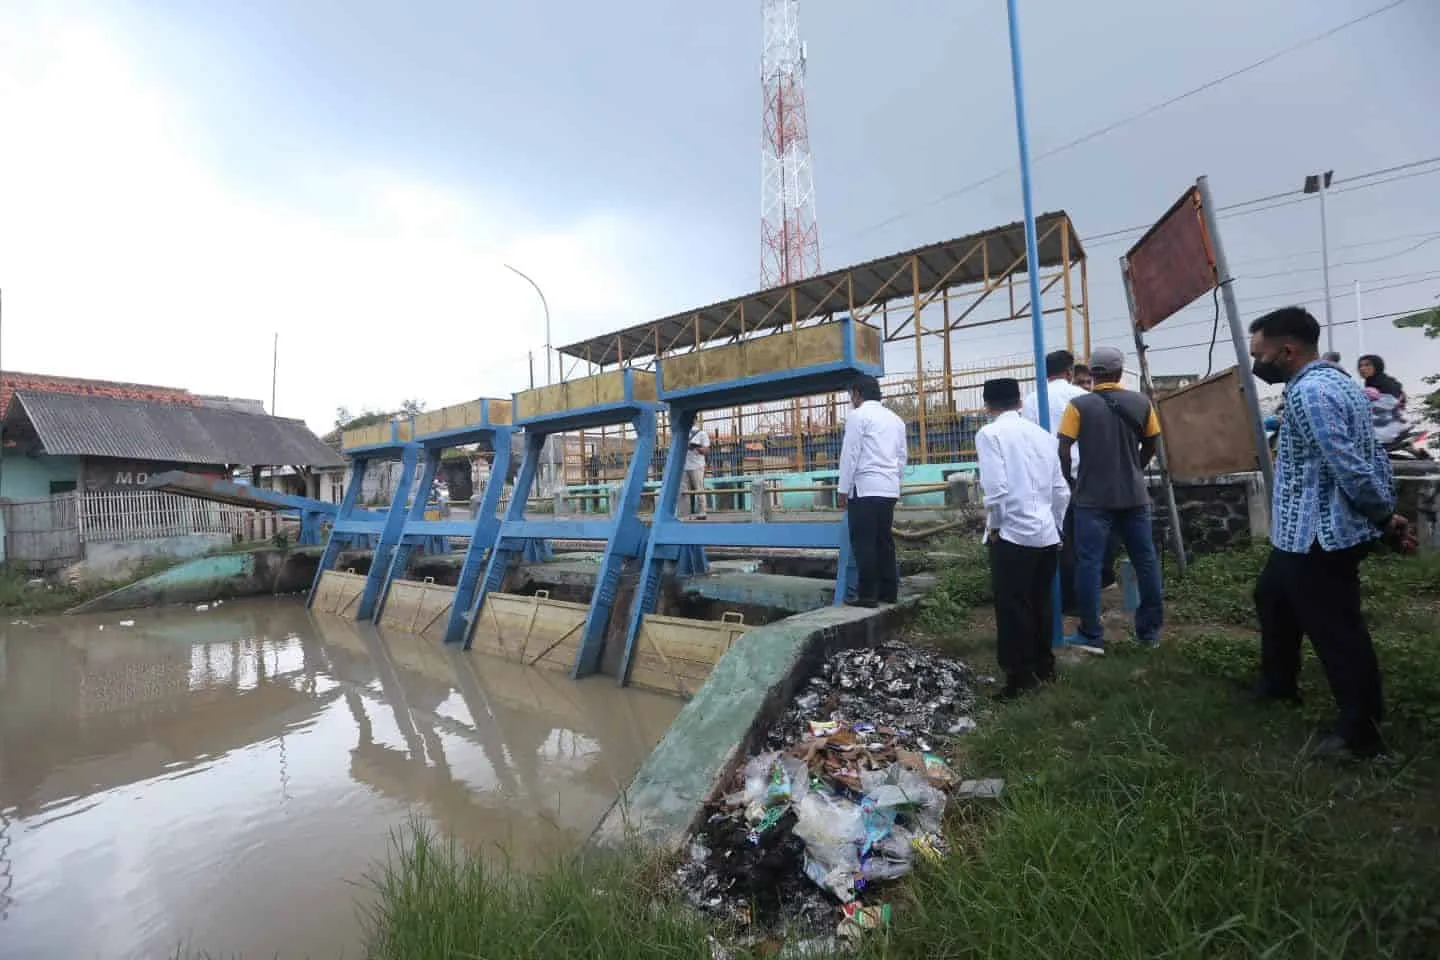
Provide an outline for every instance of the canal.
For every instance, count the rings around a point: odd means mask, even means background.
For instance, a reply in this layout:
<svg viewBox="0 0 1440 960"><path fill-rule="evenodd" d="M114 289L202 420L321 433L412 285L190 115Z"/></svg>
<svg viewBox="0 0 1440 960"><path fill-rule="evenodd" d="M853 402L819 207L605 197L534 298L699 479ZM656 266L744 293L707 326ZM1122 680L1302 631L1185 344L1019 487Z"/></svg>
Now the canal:
<svg viewBox="0 0 1440 960"><path fill-rule="evenodd" d="M366 896L364 877L387 855L391 834L416 815L465 844L494 852L523 868L580 845L678 713L680 701L620 688L603 676L576 683L565 675L445 649L434 642L308 612L297 599L234 602L203 612L186 607L87 617L11 619L0 625L0 958L169 957L182 948L215 956L358 957L364 942L356 911Z"/></svg>

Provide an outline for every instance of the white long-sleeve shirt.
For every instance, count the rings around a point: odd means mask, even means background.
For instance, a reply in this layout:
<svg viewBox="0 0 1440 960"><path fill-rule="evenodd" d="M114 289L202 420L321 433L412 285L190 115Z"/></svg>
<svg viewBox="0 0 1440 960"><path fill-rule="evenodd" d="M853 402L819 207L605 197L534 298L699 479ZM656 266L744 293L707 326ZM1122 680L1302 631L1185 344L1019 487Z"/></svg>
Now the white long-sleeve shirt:
<svg viewBox="0 0 1440 960"><path fill-rule="evenodd" d="M1056 435L1066 408L1073 399L1088 392L1062 379L1054 379L1047 382L1047 395L1049 411L1049 430L1052 435ZM1021 414L1026 419L1039 425L1039 414L1038 391L1033 391L1024 398ZM1071 447L1072 476L1077 471L1080 459L1079 447L1077 443Z"/></svg>
<svg viewBox="0 0 1440 960"><path fill-rule="evenodd" d="M907 442L905 422L877 401L867 401L850 411L846 420L840 460L838 492L853 497L876 497L899 498L903 471L907 463Z"/></svg>
<svg viewBox="0 0 1440 960"><path fill-rule="evenodd" d="M980 484L984 495L987 534L995 530L1002 539L1019 546L1048 547L1060 543L1064 516L1070 500L1070 491L1061 470L1056 438L1015 411L1008 411L977 432L976 442Z"/></svg>

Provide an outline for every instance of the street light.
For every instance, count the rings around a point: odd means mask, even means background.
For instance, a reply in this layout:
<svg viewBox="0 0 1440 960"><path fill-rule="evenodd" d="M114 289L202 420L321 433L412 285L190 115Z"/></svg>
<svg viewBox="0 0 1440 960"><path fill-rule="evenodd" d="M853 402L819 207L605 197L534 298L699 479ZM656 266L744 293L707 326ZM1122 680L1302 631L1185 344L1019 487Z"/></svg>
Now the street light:
<svg viewBox="0 0 1440 960"><path fill-rule="evenodd" d="M518 268L507 263L502 266L524 279L534 289L540 299L544 313L545 323L545 346L546 380L547 387L552 383L551 368L551 349L552 351L550 313L545 295L536 281ZM549 449L548 459L552 493L558 481L556 474L555 455L553 438L547 438L546 443Z"/></svg>
<svg viewBox="0 0 1440 960"><path fill-rule="evenodd" d="M1332 318L1332 303L1329 276L1328 238L1326 216L1326 191L1330 185L1334 170L1318 174L1307 175L1303 189L1305 194L1319 193L1322 255L1322 271L1325 299L1325 321L1327 344L1327 352L1334 352L1334 338Z"/></svg>
<svg viewBox="0 0 1440 960"><path fill-rule="evenodd" d="M551 335L550 314L548 303L542 290L533 278L517 268L509 264L503 264L504 267L519 276L532 286L540 299L544 313L545 325L546 384L551 385Z"/></svg>

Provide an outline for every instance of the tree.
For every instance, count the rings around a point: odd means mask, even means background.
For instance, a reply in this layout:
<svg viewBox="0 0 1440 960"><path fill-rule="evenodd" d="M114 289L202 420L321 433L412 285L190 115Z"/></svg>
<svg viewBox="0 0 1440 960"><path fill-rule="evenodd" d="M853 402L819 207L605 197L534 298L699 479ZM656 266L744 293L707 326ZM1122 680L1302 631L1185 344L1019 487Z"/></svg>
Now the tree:
<svg viewBox="0 0 1440 960"><path fill-rule="evenodd" d="M335 427L341 430L357 429L388 421L396 417L412 417L425 411L426 402L418 399L405 399L398 411L391 413L381 412L368 407L362 409L358 414L352 412L348 406L342 405L336 408Z"/></svg>
<svg viewBox="0 0 1440 960"><path fill-rule="evenodd" d="M1421 330L1428 339L1440 339L1440 308L1417 312L1394 321L1395 326L1399 328ZM1432 389L1423 399L1423 414L1429 421L1440 421L1440 389ZM1422 379L1427 386L1436 387L1440 382L1440 374L1433 374Z"/></svg>

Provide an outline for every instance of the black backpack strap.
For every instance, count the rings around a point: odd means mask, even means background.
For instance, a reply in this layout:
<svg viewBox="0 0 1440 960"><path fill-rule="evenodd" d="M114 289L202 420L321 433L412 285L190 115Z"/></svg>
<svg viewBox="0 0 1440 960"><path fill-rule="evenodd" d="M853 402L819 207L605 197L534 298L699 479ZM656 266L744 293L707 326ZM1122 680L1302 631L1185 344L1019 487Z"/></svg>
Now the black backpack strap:
<svg viewBox="0 0 1440 960"><path fill-rule="evenodd" d="M1125 410L1121 407L1117 400L1106 391L1096 391L1093 395L1099 396L1112 413L1128 426L1136 436L1138 442L1143 442L1145 438L1143 426L1139 423Z"/></svg>

